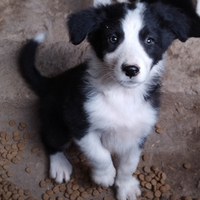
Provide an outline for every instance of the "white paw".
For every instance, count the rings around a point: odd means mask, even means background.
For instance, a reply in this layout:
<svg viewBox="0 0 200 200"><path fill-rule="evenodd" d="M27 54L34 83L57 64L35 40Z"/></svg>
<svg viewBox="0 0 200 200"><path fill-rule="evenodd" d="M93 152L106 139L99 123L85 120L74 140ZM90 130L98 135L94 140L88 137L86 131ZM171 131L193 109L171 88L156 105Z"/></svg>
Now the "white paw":
<svg viewBox="0 0 200 200"><path fill-rule="evenodd" d="M141 194L141 192L139 186L139 181L134 177L130 177L130 179L118 180L117 179L115 184L117 188L117 199L120 200L137 200L137 196L140 196Z"/></svg>
<svg viewBox="0 0 200 200"><path fill-rule="evenodd" d="M50 156L50 177L54 179L55 179L56 182L61 183L62 183L64 179L67 183L70 179L70 176L72 172L72 167L71 165L63 153L64 152L59 152L55 154Z"/></svg>
<svg viewBox="0 0 200 200"><path fill-rule="evenodd" d="M101 185L105 187L108 187L113 185L114 184L115 174L116 176L116 171L112 163L111 164L108 168L99 170L100 169L94 169L93 172L93 179L96 183Z"/></svg>

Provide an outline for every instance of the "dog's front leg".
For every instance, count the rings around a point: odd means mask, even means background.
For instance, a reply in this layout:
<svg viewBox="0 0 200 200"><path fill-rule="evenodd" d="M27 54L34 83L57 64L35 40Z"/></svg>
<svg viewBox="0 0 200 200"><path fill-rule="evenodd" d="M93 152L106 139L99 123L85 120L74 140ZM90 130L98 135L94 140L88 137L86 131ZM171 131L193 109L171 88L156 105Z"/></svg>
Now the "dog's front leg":
<svg viewBox="0 0 200 200"><path fill-rule="evenodd" d="M133 200L137 200L137 195L138 197L141 193L139 186L139 181L133 176L132 175L135 171L137 167L139 161L141 150L138 144L134 144L136 145L129 149L125 152L122 153L124 154L118 154L117 173L115 184L117 191L117 199L120 200L127 200L125 199Z"/></svg>
<svg viewBox="0 0 200 200"><path fill-rule="evenodd" d="M113 165L110 152L106 149L103 146L101 142L99 134L96 132L91 132L85 136L80 140L76 142L81 149L82 150L92 166L92 173L93 179L96 183L106 187L113 185L116 173L116 171Z"/></svg>

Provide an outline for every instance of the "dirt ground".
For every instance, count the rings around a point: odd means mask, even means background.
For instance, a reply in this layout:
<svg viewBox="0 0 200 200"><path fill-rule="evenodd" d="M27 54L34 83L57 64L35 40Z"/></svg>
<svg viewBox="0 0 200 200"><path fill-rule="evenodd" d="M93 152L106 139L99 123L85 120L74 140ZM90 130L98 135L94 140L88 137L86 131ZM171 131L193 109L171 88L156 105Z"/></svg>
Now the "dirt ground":
<svg viewBox="0 0 200 200"><path fill-rule="evenodd" d="M19 129L24 129L20 133L20 137L11 139L7 136L7 144L3 135L1 135L0 154L0 199L26 199L31 196L35 199L42 199L42 195L48 190L54 187L61 187L52 183L48 183L43 189L39 185L40 181L48 177L48 160L38 135L40 122L37 115L38 103L37 98L27 86L21 76L18 69L17 62L18 53L23 44L37 33L42 32L46 32L46 39L44 43L40 48L38 56L38 65L41 72L46 75L53 76L81 62L86 58L86 54L88 43L85 42L78 46L74 46L70 43L65 25L65 21L68 14L80 9L92 6L92 2L88 0L17 0L0 0L0 110L0 131L5 131L7 135L13 136L13 132ZM141 161L139 169L142 174L144 166L158 166L160 170L166 173L167 177L166 183L170 185L170 190L159 199L165 200L170 199L170 195L176 195L180 199L181 197L190 196L194 199L200 197L200 86L200 39L191 38L185 43L175 41L168 50L166 56L166 70L163 77L162 98L162 103L159 116L159 123L164 133L158 134L153 130L151 135L147 139L142 155L148 155L148 161ZM72 196L71 186L79 185L79 194L84 187L87 192L88 196L84 199L92 199L105 200L114 199L114 191L112 188L106 189L91 184L88 178L87 168L88 164L78 152L72 148L70 155L72 163L76 164L77 167L75 171L74 178L68 186L62 185L64 190L51 196L54 197L60 196L66 199L75 199L82 200ZM4 197L9 191L8 184L12 183L18 186L17 192L21 188L23 193L28 190L32 193L15 197ZM23 134L27 132L31 133L29 139L24 139ZM18 127L19 122L25 122L28 127ZM186 163L190 163L192 166L186 169L182 166ZM17 122L12 127L8 123L13 119ZM17 152L17 160L14 165L13 157L16 156L13 152ZM31 168L33 172L28 174L26 171L27 167ZM33 147L40 148L36 153L32 152ZM17 150L14 150L13 144L18 144ZM10 161L8 154L12 154L12 160ZM84 168L79 160L85 164ZM82 172L78 170L80 164ZM80 159L77 160L78 153ZM83 178L83 183L79 182ZM81 188L80 184L85 186ZM68 192L65 196L62 195Z"/></svg>

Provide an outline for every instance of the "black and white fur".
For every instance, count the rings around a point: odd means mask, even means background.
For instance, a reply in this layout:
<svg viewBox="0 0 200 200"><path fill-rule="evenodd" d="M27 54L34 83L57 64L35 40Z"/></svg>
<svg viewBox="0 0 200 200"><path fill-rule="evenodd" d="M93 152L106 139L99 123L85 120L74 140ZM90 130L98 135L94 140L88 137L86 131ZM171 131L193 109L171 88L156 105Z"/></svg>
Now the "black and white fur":
<svg viewBox="0 0 200 200"><path fill-rule="evenodd" d="M190 1L182 0L187 6L187 12L178 4L179 0L167 1L151 0L129 4L123 3L87 9L70 15L67 24L71 41L75 46L82 42L86 37L91 46L89 57L87 61L54 78L43 77L35 67L35 56L38 45L44 40L44 34L39 34L23 48L20 58L20 65L22 74L31 87L41 99L40 114L42 123L41 132L42 139L50 157L50 176L58 182L69 181L72 170L72 166L62 152L72 141L76 143L87 158L92 167L92 177L96 183L105 186L115 185L117 189L117 200L136 200L136 196L140 196L139 181L131 175L136 169L139 161L141 150L146 138L151 131L156 122L159 106L159 98L160 80L163 70L163 60L165 52L174 39L178 39L184 43L190 37L200 37L200 21ZM114 167L111 156L112 152L117 154L117 163Z"/></svg>

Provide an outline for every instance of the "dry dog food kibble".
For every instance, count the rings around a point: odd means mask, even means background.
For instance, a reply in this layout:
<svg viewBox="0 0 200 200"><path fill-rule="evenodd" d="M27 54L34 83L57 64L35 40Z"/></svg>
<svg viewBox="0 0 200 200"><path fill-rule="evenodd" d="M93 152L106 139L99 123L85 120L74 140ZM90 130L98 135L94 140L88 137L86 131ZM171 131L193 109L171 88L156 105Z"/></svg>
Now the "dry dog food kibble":
<svg viewBox="0 0 200 200"><path fill-rule="evenodd" d="M185 169L190 169L191 168L191 164L190 163L186 163L183 165Z"/></svg>
<svg viewBox="0 0 200 200"><path fill-rule="evenodd" d="M29 167L28 167L25 169L27 173L31 174L33 171L33 169Z"/></svg>
<svg viewBox="0 0 200 200"><path fill-rule="evenodd" d="M9 123L10 126L12 126L16 124L15 120L11 120Z"/></svg>
<svg viewBox="0 0 200 200"><path fill-rule="evenodd" d="M23 138L25 139L29 139L30 137L30 133L26 132L25 134L24 132Z"/></svg>
<svg viewBox="0 0 200 200"><path fill-rule="evenodd" d="M41 188L44 188L48 185L47 184L45 181L41 181L39 185L40 185Z"/></svg>
<svg viewBox="0 0 200 200"><path fill-rule="evenodd" d="M148 161L149 157L149 156L145 154L145 155L142 156L143 161Z"/></svg>
<svg viewBox="0 0 200 200"><path fill-rule="evenodd" d="M33 147L31 151L34 153L38 152L39 150L39 148L37 147Z"/></svg>

